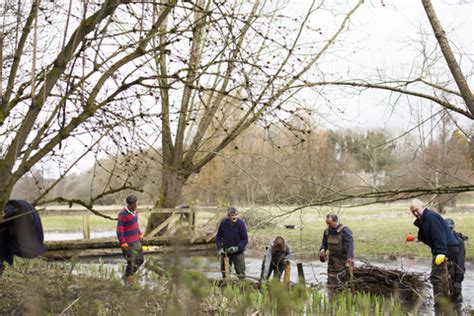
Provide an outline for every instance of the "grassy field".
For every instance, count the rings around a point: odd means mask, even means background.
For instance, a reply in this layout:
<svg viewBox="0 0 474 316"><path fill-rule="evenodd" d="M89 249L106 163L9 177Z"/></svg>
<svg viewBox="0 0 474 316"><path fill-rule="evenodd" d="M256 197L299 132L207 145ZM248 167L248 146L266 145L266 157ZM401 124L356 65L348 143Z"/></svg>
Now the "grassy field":
<svg viewBox="0 0 474 316"><path fill-rule="evenodd" d="M355 241L355 256L360 259L377 256L386 257L406 256L427 258L430 254L429 248L421 243L405 241L406 234L411 232L416 238L417 229L413 224L414 218L408 210L408 203L404 204L374 205L361 207L333 208L326 207L305 209L282 217L275 217L292 210L292 207L264 207L240 208L241 215L245 218L258 217L259 221L264 220L272 220L272 227L261 228L253 223L248 224L250 244L249 248L259 251L264 249L275 235L286 237L296 256L315 256L319 248L325 226L325 215L330 212L334 212L339 215L341 222L352 229ZM456 224L455 229L463 234L472 237L466 243L467 260L474 260L474 213L462 212L454 212L443 217L453 218ZM82 230L82 214L72 216L43 216L42 220L45 231L58 231L65 232ZM92 231L110 231L115 229L116 222L96 216L90 215L90 225ZM215 214L210 213L197 214L198 226L204 223ZM148 213L144 212L140 217L140 224L143 230L146 226ZM286 229L283 225L296 225L297 229ZM117 214L108 214L112 216Z"/></svg>

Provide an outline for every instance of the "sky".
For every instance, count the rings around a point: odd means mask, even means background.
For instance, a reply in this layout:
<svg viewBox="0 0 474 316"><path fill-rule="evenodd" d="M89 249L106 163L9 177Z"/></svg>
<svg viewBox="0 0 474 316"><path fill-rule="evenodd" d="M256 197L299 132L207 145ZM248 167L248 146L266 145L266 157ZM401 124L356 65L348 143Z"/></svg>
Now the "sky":
<svg viewBox="0 0 474 316"><path fill-rule="evenodd" d="M383 71L385 75L391 75L395 78L405 77L411 71L418 69L422 61L419 52L422 33L427 34L423 37L428 41L428 49L434 49L435 41L432 31L420 1L410 0L368 0L356 13L347 32L338 45L352 51L341 64L332 67L346 67L348 62L352 74L359 74L364 79L364 73L375 73ZM336 126L343 128L387 128L405 130L439 110L439 107L426 101L402 98L396 108L391 107L386 93L378 91L363 92L360 96L340 96L336 91L334 97L342 115L337 111L324 111L322 122L329 127ZM465 56L473 57L474 9L474 1L449 1L433 0L433 5L444 28L448 35L454 50L462 51ZM461 66L466 73L470 73L473 68L472 60L463 57ZM467 119L459 118L463 125L471 124ZM302 0L298 5L304 5ZM474 81L470 80L471 87Z"/></svg>
<svg viewBox="0 0 474 316"><path fill-rule="evenodd" d="M364 4L356 13L347 29L334 45L333 52L340 52L335 55L329 54L322 59L319 71L338 72L363 78L383 71L385 76L404 77L412 70L417 68L421 62L419 56L420 40L424 32L429 48L434 48L435 39L420 0L365 0ZM396 107L392 107L387 93L378 91L367 91L360 94L345 94L336 89L330 89L328 98L332 101L331 108L310 91L300 97L304 102L313 103L317 106L320 124L327 128L334 129L352 128L365 130L375 128L381 128L401 133L410 129L418 123L438 111L439 107L425 101L401 98ZM474 9L474 1L450 0L451 1L433 0L438 16L448 34L454 49L462 51L465 56L473 57ZM336 24L343 16L343 10L338 16L328 12L317 13L310 22L312 27L321 29L329 37ZM300 16L311 2L307 0L290 0L288 15ZM79 172L89 169L93 163L92 157L81 162L75 170ZM471 72L473 66L470 58L463 58L462 66L466 73ZM352 7L356 0L326 0L329 5L345 4L349 2ZM466 119L460 118L460 122L466 126L472 124ZM429 129L433 123L429 121L423 126ZM312 41L308 37L305 41Z"/></svg>

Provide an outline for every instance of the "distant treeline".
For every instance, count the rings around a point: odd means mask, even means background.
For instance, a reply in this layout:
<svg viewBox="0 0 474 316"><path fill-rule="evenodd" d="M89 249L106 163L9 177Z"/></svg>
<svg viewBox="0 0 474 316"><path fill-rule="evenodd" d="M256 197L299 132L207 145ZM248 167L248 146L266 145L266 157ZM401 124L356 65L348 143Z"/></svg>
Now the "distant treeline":
<svg viewBox="0 0 474 316"><path fill-rule="evenodd" d="M421 139L408 135L400 136L379 129L363 132L351 130L336 131L312 127L294 131L286 129L254 127L224 150L198 173L192 176L184 188L183 203L206 205L247 205L281 203L286 204L299 204L308 203L340 191L370 188L436 187L440 185L472 183L474 140L454 129L445 128L440 132ZM125 183L144 192L138 194L143 204L154 204L160 195L161 175L160 151L156 149L98 161L87 173L66 175L47 195L47 199L59 197L87 200L108 190L121 187ZM15 186L14 196L34 200L55 181L44 178L40 172L33 171ZM121 204L129 189L117 193L106 195L95 203L101 204ZM438 197L440 208L456 201L453 196Z"/></svg>

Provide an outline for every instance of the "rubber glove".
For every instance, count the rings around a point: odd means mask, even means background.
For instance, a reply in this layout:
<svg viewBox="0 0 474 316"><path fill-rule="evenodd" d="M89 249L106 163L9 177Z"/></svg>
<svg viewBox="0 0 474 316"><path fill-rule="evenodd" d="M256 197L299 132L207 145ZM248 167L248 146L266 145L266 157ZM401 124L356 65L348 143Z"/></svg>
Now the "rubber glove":
<svg viewBox="0 0 474 316"><path fill-rule="evenodd" d="M231 247L227 249L227 253L229 254L233 254L238 252L239 250L240 249L236 246L232 247Z"/></svg>
<svg viewBox="0 0 474 316"><path fill-rule="evenodd" d="M436 265L440 265L446 260L446 256L444 254L440 254L436 256L435 259L435 263Z"/></svg>

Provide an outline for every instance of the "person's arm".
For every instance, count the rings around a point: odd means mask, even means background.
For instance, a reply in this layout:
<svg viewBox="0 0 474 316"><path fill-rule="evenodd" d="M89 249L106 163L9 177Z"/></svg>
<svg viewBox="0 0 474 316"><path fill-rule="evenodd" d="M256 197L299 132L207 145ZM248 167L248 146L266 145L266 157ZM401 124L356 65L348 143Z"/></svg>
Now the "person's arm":
<svg viewBox="0 0 474 316"><path fill-rule="evenodd" d="M328 237L326 233L326 229L323 233L323 236L320 248L320 252L322 250L326 251L328 248Z"/></svg>
<svg viewBox="0 0 474 316"><path fill-rule="evenodd" d="M244 251L246 246L248 243L248 238L247 229L245 224L242 220L240 223L239 230L240 238L241 240L237 246L238 246L239 250L239 252Z"/></svg>
<svg viewBox="0 0 474 316"><path fill-rule="evenodd" d="M117 227L116 231L117 235L120 245L126 243L124 232L125 226L124 226L126 219L124 215L120 211L118 218Z"/></svg>
<svg viewBox="0 0 474 316"><path fill-rule="evenodd" d="M342 236L344 243L345 248L348 258L354 258L354 244L352 232L348 227L346 227L343 229Z"/></svg>
<svg viewBox="0 0 474 316"><path fill-rule="evenodd" d="M269 277L270 266L271 264L272 258L272 254L271 247L267 249L265 253L264 260L262 267L262 271L261 276L262 279L268 279Z"/></svg>
<svg viewBox="0 0 474 316"><path fill-rule="evenodd" d="M291 257L292 254L291 251L290 247L287 245L285 253L284 261L289 261Z"/></svg>
<svg viewBox="0 0 474 316"><path fill-rule="evenodd" d="M219 226L218 229L216 237L216 247L218 250L223 248L223 225L224 221L222 221Z"/></svg>
<svg viewBox="0 0 474 316"><path fill-rule="evenodd" d="M447 237L444 228L440 221L436 218L432 218L432 219L429 224L429 228L430 234L432 241L432 245L434 248L434 254L437 255L441 254L446 255L448 254Z"/></svg>

